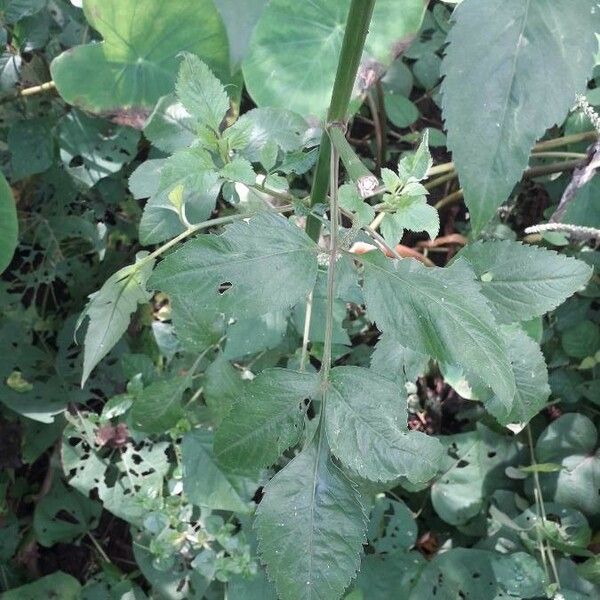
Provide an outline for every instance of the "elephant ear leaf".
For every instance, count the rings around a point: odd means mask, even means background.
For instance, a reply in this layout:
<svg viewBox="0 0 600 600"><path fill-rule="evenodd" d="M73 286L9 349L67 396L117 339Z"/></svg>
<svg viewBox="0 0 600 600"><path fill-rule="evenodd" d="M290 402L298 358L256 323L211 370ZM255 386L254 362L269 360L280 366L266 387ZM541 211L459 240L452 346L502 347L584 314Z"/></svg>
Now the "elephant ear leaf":
<svg viewBox="0 0 600 600"><path fill-rule="evenodd" d="M225 29L220 17L211 0L179 0L173 3L160 0L85 0L83 6L87 22L103 36L103 42L78 46L59 55L51 64L51 73L60 94L69 103L91 112L110 115L119 122L141 128L159 98L173 92L181 52L185 51L197 55L220 75L228 72L228 47Z"/></svg>
<svg viewBox="0 0 600 600"><path fill-rule="evenodd" d="M4 176L0 172L0 274L7 268L11 261L17 244L18 234L18 224L15 200L14 200L11 189Z"/></svg>

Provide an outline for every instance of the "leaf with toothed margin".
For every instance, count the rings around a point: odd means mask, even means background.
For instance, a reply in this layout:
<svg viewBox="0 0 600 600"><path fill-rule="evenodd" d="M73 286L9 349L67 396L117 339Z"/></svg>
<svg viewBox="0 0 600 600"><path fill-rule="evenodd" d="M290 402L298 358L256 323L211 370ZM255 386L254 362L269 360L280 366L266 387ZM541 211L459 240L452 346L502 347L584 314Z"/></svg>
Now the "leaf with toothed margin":
<svg viewBox="0 0 600 600"><path fill-rule="evenodd" d="M582 261L559 254L553 251L506 240L479 242L467 246L458 255L469 262L481 283L481 289L492 305L500 321L506 323L528 320L554 309L586 284L593 273L593 269Z"/></svg>
<svg viewBox="0 0 600 600"><path fill-rule="evenodd" d="M316 397L319 381L317 373L305 373L284 369L267 369L259 374L246 388L235 402L217 431L215 439L215 456L226 468L233 470L272 466L286 449L296 444L300 439L305 411L303 400Z"/></svg>
<svg viewBox="0 0 600 600"><path fill-rule="evenodd" d="M178 250L166 258L158 265L149 281L149 285L174 297L194 297L197 304L196 309L214 313L216 306L227 315L238 317L255 316L290 307L304 299L316 280L318 247L301 229L285 218L272 213L265 213L252 218L247 222L236 222L228 225L222 235L201 235L187 242ZM229 286L225 291L221 288Z"/></svg>
<svg viewBox="0 0 600 600"><path fill-rule="evenodd" d="M276 587L281 600L336 600L340 598L359 568L362 545L366 540L367 518L366 511L356 487L331 460L324 438L321 433L265 486L263 498L257 510L255 524L259 540L259 552Z"/></svg>
<svg viewBox="0 0 600 600"><path fill-rule="evenodd" d="M506 200L528 164L529 156L535 142L549 127L562 122L573 105L576 93L583 93L593 69L598 45L595 32L600 31L600 11L595 0L463 0L453 14L455 22L448 36L449 43L442 65L444 77L442 85L443 111L448 136L448 147L452 152L474 230L479 231L494 215L498 207Z"/></svg>
<svg viewBox="0 0 600 600"><path fill-rule="evenodd" d="M145 253L138 253L136 264L124 267L110 277L103 285L101 289L90 296L88 303L78 319L76 332L87 316L89 321L85 337L82 382L83 386L94 368L110 351L125 332L130 322L131 314L136 310L138 305L147 302L152 295L146 290L146 283L152 271L154 260L144 260Z"/></svg>
<svg viewBox="0 0 600 600"><path fill-rule="evenodd" d="M228 45L223 23L211 0L178 0L172 3L161 0L84 0L83 7L87 22L103 36L103 42L73 47L60 55L51 63L51 73L60 94L67 102L94 113L108 113L124 124L132 124L140 129L159 98L173 91L182 51L196 54L219 74L228 72Z"/></svg>
<svg viewBox="0 0 600 600"><path fill-rule="evenodd" d="M364 267L364 290L368 315L386 335L390 335L403 345L417 352L431 356L438 361L463 367L468 377L489 387L504 402L511 402L515 392L515 382L505 345L496 327L494 317L468 263L460 259L447 268L428 268L413 259L391 260L376 252L371 252L361 257Z"/></svg>
<svg viewBox="0 0 600 600"><path fill-rule="evenodd" d="M428 482L437 472L442 450L439 441L420 432L408 431L407 418L406 393L403 388L383 378L378 374L365 368L349 366L332 368L325 394L326 401L325 418L327 437L332 450L342 464L362 477L374 481L390 481L404 476L412 483Z"/></svg>

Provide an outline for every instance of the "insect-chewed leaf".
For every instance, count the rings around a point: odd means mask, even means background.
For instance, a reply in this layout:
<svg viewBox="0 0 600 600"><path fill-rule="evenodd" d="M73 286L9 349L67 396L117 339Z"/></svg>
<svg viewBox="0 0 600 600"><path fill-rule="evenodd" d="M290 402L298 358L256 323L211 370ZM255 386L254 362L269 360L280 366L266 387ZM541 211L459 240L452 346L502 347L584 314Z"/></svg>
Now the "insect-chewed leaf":
<svg viewBox="0 0 600 600"><path fill-rule="evenodd" d="M471 265L481 283L482 293L491 301L500 321L507 323L526 320L539 316L555 308L587 283L594 270L582 261L557 254L556 252L507 240L499 241L478 242L463 249L459 255L465 258Z"/></svg>
<svg viewBox="0 0 600 600"><path fill-rule="evenodd" d="M376 481L389 481L403 476L415 483L427 482L436 474L441 456L441 446L437 440L422 433L408 430L407 422L406 395L404 389L374 372L360 367L337 367L332 370L326 393L326 414L325 421L328 440L333 452L343 464L363 477Z"/></svg>
<svg viewBox="0 0 600 600"><path fill-rule="evenodd" d="M274 463L284 451L298 441L301 433L304 413L303 400L315 397L318 389L318 376L313 373L305 373L284 369L267 369L257 376L244 391L218 429L215 440L215 454L220 462L230 470L266 467Z"/></svg>
<svg viewBox="0 0 600 600"><path fill-rule="evenodd" d="M184 296L195 297L199 310L214 311L217 303L226 314L238 316L255 316L279 309L289 308L304 298L315 282L317 271L317 246L304 232L289 221L275 214L265 213L246 222L239 222L229 225L222 236L202 235L188 242L180 249L166 258L156 269L150 280L150 285L175 297ZM221 287L232 287L219 293Z"/></svg>
<svg viewBox="0 0 600 600"><path fill-rule="evenodd" d="M442 85L444 114L448 136L448 147L452 152L474 228L481 229L505 200L527 166L530 152L537 138L541 137L547 128L563 121L574 102L575 94L584 90L593 68L597 46L596 33L600 25L600 14L594 0L502 0L464 0L454 12L456 23L449 33L449 44L442 67L445 77Z"/></svg>
<svg viewBox="0 0 600 600"><path fill-rule="evenodd" d="M318 436L304 451L297 456L266 485L264 497L258 507L255 524L259 539L259 550L282 600L333 600L339 598L358 569L367 525L366 513L358 492L352 483L332 462L322 436Z"/></svg>
<svg viewBox="0 0 600 600"><path fill-rule="evenodd" d="M154 264L154 260L144 260L140 253L138 257L138 263L125 267L114 274L107 280L99 291L92 294L86 307L79 318L77 328L87 316L89 321L85 337L85 344L82 380L83 385L96 365L107 355L125 332L129 324L131 315L136 310L138 305L148 301L152 295L146 290L146 284Z"/></svg>
<svg viewBox="0 0 600 600"><path fill-rule="evenodd" d="M505 345L496 327L493 315L475 280L474 273L465 261L458 261L447 268L428 268L413 259L394 261L372 251L363 257L365 273L364 289L368 313L382 331L386 332L403 345L417 352L431 356L441 362L463 366L468 375L490 387L503 402L511 403L515 393L515 382Z"/></svg>

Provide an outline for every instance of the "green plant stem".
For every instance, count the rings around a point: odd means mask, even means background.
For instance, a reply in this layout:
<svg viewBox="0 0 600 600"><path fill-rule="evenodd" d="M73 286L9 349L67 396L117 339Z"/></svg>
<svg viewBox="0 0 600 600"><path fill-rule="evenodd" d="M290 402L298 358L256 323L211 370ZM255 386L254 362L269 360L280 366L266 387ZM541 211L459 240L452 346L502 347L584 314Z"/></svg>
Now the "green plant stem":
<svg viewBox="0 0 600 600"><path fill-rule="evenodd" d="M327 118L327 124L338 122L345 122L347 112L371 18L375 0L352 0L349 10L328 113ZM310 207L324 202L326 197L329 178L331 151L331 146L329 134L325 131L322 136L321 143L310 196ZM309 215L306 225L306 232L316 242L319 238L321 223L316 217Z"/></svg>
<svg viewBox="0 0 600 600"><path fill-rule="evenodd" d="M313 295L313 289L308 293L305 313L305 317L301 355L299 370L304 372L308 357L308 348L310 332L310 327L312 315Z"/></svg>
<svg viewBox="0 0 600 600"><path fill-rule="evenodd" d="M202 222L194 225L174 238L165 243L138 262L139 265L152 260L158 257L166 251L188 237L202 230L240 220L247 219L267 211L256 211L256 212L245 214L238 214L230 215ZM280 213L288 212L293 210L293 206L287 205L282 207L272 208L269 211Z"/></svg>
<svg viewBox="0 0 600 600"><path fill-rule="evenodd" d="M339 167L339 159L337 151L335 149L331 152L330 177L330 232L329 255L327 278L327 287L325 320L324 343L321 367L321 379L322 383L327 381L331 367L332 355L333 325L333 312L334 298L335 272L338 250L338 239L339 217L338 196L337 191Z"/></svg>

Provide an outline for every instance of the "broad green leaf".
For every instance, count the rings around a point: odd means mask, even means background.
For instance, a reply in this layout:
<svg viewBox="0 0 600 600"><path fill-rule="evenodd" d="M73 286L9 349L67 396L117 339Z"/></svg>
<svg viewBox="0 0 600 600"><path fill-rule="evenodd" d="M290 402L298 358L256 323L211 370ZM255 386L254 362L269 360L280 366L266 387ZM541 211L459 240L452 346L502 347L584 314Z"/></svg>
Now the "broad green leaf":
<svg viewBox="0 0 600 600"><path fill-rule="evenodd" d="M204 374L203 397L208 408L213 422L218 426L230 411L236 400L242 397L244 389L247 384L242 378L240 370L233 367L229 361L220 353L215 360L208 366Z"/></svg>
<svg viewBox="0 0 600 600"><path fill-rule="evenodd" d="M0 0L0 13L4 22L12 24L26 17L32 16L40 11L45 7L47 0Z"/></svg>
<svg viewBox="0 0 600 600"><path fill-rule="evenodd" d="M66 487L59 478L53 482L51 490L36 504L33 520L33 527L36 539L41 545L49 547L59 542L68 542L98 527L102 507L96 500L92 500L75 490Z"/></svg>
<svg viewBox="0 0 600 600"><path fill-rule="evenodd" d="M344 465L364 478L376 481L390 481L404 476L414 483L428 482L437 472L441 456L441 446L437 440L419 432L408 430L407 420L406 393L403 388L371 371L360 367L337 367L332 370L325 394L326 402L325 422L328 441L333 452Z"/></svg>
<svg viewBox="0 0 600 600"><path fill-rule="evenodd" d="M7 268L11 261L18 242L18 225L16 205L11 188L3 175L0 172L0 274Z"/></svg>
<svg viewBox="0 0 600 600"><path fill-rule="evenodd" d="M144 126L144 136L155 146L164 152L171 153L190 147L197 138L196 133L196 125L194 120L174 94L169 94L159 100Z"/></svg>
<svg viewBox="0 0 600 600"><path fill-rule="evenodd" d="M543 570L534 557L523 552L508 554L502 554L474 548L454 548L446 552L440 553L430 561L422 572L418 582L409 596L408 600L421 600L434 597L438 600L454 600L460 598L482 600L520 600L543 597L546 581Z"/></svg>
<svg viewBox="0 0 600 600"><path fill-rule="evenodd" d="M541 463L558 463L564 468L554 473L540 473L539 478L544 499L574 508L591 517L596 516L600 511L600 497L597 483L600 479L600 458L597 446L599 438L594 423L584 415L570 412L550 423L537 439L535 451L537 460ZM530 482L529 491L531 493L531 483Z"/></svg>
<svg viewBox="0 0 600 600"><path fill-rule="evenodd" d="M379 340L372 355L370 365L372 370L402 385L407 381L413 382L426 371L429 359L428 356L414 351L403 346L391 335L384 334Z"/></svg>
<svg viewBox="0 0 600 600"><path fill-rule="evenodd" d="M242 4L237 0L213 0L224 22L228 34L230 55L231 63L233 68L237 69L242 59L246 56L251 35L263 9L268 0L246 0Z"/></svg>
<svg viewBox="0 0 600 600"><path fill-rule="evenodd" d="M263 498L257 510L255 524L259 540L259 552L267 567L268 574L274 582L281 600L333 600L339 598L358 570L367 525L365 509L354 485L332 462L322 436L320 435L265 486Z"/></svg>
<svg viewBox="0 0 600 600"><path fill-rule="evenodd" d="M250 501L258 484L249 491L248 486L248 480L240 476L232 474L221 469L213 453L213 433L197 429L186 434L181 443L184 492L190 502L199 506L217 510L225 510L243 513L250 513Z"/></svg>
<svg viewBox="0 0 600 600"><path fill-rule="evenodd" d="M506 323L527 320L541 315L555 308L574 293L585 286L592 274L592 269L582 261L558 254L554 251L505 240L480 242L468 245L458 254L470 263L480 282L482 292L491 303L500 321Z"/></svg>
<svg viewBox="0 0 600 600"><path fill-rule="evenodd" d="M223 178L233 182L239 182L248 185L254 185L256 182L256 175L249 161L240 157L236 157L231 161L229 162L221 169L220 174Z"/></svg>
<svg viewBox="0 0 600 600"><path fill-rule="evenodd" d="M11 160L13 180L18 180L47 170L53 163L55 152L50 120L44 117L40 118L17 121L11 125L8 134L8 145L11 155Z"/></svg>
<svg viewBox="0 0 600 600"><path fill-rule="evenodd" d="M600 328L597 324L587 319L580 322L563 332L561 336L561 346L568 356L576 358L583 359L589 356L594 356L597 351L600 350Z"/></svg>
<svg viewBox="0 0 600 600"><path fill-rule="evenodd" d="M496 0L463 0L454 13L455 24L448 36L449 43L442 66L444 78L442 85L443 109L448 136L448 147L452 152L474 229L478 232L506 199L527 166L531 149L547 128L563 121L574 102L575 94L583 91L592 72L597 45L595 33L600 30L600 15L594 0L584 0L574 3L570 0L505 0L499 4Z"/></svg>
<svg viewBox="0 0 600 600"><path fill-rule="evenodd" d="M380 493L375 500L371 515L368 532L369 543L380 553L403 551L407 552L415 545L418 532L418 527L412 512L403 501L391 499Z"/></svg>
<svg viewBox="0 0 600 600"><path fill-rule="evenodd" d="M215 456L227 468L233 471L272 466L285 450L297 443L300 439L305 411L304 401L317 395L319 381L317 374L300 372L284 369L267 369L261 373L247 386L242 395L233 402L232 408L221 424L215 436Z"/></svg>
<svg viewBox="0 0 600 600"><path fill-rule="evenodd" d="M67 102L91 112L113 115L120 123L128 123L141 128L146 118L159 98L173 91L182 50L195 54L219 73L227 71L228 57L226 34L218 13L210 0L179 0L175 3L161 0L84 0L83 8L88 23L102 35L103 42L74 47L55 58L51 65L51 73L60 94Z"/></svg>
<svg viewBox="0 0 600 600"><path fill-rule="evenodd" d="M330 99L349 6L348 0L314 0L310 2L297 2L293 0L273 0L265 7L252 36L249 52L243 63L244 78L250 94L258 106L276 106L288 108L303 115L324 116ZM369 87L369 75L383 73L392 62L396 48L410 41L420 27L425 8L423 0L404 0L400 6L396 0L378 0L375 6L357 86L359 91Z"/></svg>
<svg viewBox="0 0 600 600"><path fill-rule="evenodd" d="M68 172L76 179L88 187L92 187L100 180L117 172L127 163L133 160L137 152L137 146L140 136L139 132L131 128L118 126L101 119L93 118L78 110L73 110L62 118L58 125L58 135L60 154L61 159Z"/></svg>
<svg viewBox="0 0 600 600"><path fill-rule="evenodd" d="M39 600L42 598L59 598L62 600L80 600L82 591L80 583L73 577L61 571L57 571L49 575L42 577L31 583L4 592L2 595L3 600Z"/></svg>
<svg viewBox="0 0 600 600"><path fill-rule="evenodd" d="M343 184L338 190L338 201L341 208L353 214L356 219L357 224L361 226L369 225L375 216L375 209L362 199L355 184Z"/></svg>
<svg viewBox="0 0 600 600"><path fill-rule="evenodd" d="M251 577L236 576L229 580L227 591L227 600L277 600L277 596L273 584L269 582L263 570L260 570Z"/></svg>
<svg viewBox="0 0 600 600"><path fill-rule="evenodd" d="M354 587L355 593L359 591L363 594L356 599L360 600L389 600L392 593L398 598L407 598L421 572L428 563L420 552L407 552L397 551L383 554L376 553L366 555L363 560ZM355 600L352 596L347 596L345 600Z"/></svg>
<svg viewBox="0 0 600 600"><path fill-rule="evenodd" d="M190 352L202 352L217 344L224 334L224 325L222 316L215 311L206 311L203 307L199 307L195 296L183 296L171 297L171 316L174 328L174 333L184 349Z"/></svg>
<svg viewBox="0 0 600 600"><path fill-rule="evenodd" d="M458 261L446 268L428 268L413 259L393 261L378 253L372 252L363 256L365 276L364 290L368 314L383 332L391 336L404 346L422 354L428 355L442 362L463 367L469 376L491 388L502 402L510 403L515 393L514 377L504 343L495 326L493 316L474 279L474 273L465 261Z"/></svg>
<svg viewBox="0 0 600 600"><path fill-rule="evenodd" d="M184 244L182 248L166 258L159 264L150 280L149 285L176 298L186 296L195 297L197 310L215 311L216 306L221 306L221 311L236 316L255 316L279 309L288 308L303 299L314 284L317 271L317 246L302 230L290 221L270 212L252 218L247 222L237 222L229 225L221 236L202 235ZM231 287L219 294L219 288L226 283Z"/></svg>
<svg viewBox="0 0 600 600"><path fill-rule="evenodd" d="M384 99L385 112L392 124L401 129L409 127L419 119L419 111L416 105L409 99L401 95L393 94L385 94Z"/></svg>
<svg viewBox="0 0 600 600"><path fill-rule="evenodd" d="M190 386L191 382L188 377L173 377L151 383L144 388L136 397L131 409L131 417L134 426L147 434L160 434L175 426L185 413L181 402L184 391Z"/></svg>
<svg viewBox="0 0 600 600"><path fill-rule="evenodd" d="M229 99L222 84L205 63L196 56L186 53L180 67L176 85L176 93L179 100L188 112L195 120L196 124L200 127L206 126L218 133L222 121L229 108Z"/></svg>
<svg viewBox="0 0 600 600"><path fill-rule="evenodd" d="M94 367L107 355L125 332L129 324L131 315L137 308L138 304L142 304L148 301L152 295L146 289L146 283L152 271L154 261L145 260L143 256L138 255L138 263L123 268L109 278L104 284L100 290L90 295L88 303L79 318L77 328L81 325L87 316L89 320L85 337L82 383L84 385Z"/></svg>
<svg viewBox="0 0 600 600"><path fill-rule="evenodd" d="M527 423L546 406L550 393L550 388L548 382L548 373L544 357L538 344L531 339L520 327L516 326L502 326L501 331L511 362L516 384L516 392L512 402L508 404L493 396L487 400L483 398L486 408L501 424L506 425L510 423Z"/></svg>
<svg viewBox="0 0 600 600"><path fill-rule="evenodd" d="M444 472L431 488L431 501L436 512L443 520L452 525L463 525L480 514L488 496L496 489L510 489L511 483L504 474L504 468L514 463L517 456L516 443L507 437L501 436L480 424L475 431L448 436L444 436L439 440L447 450L439 467Z"/></svg>

